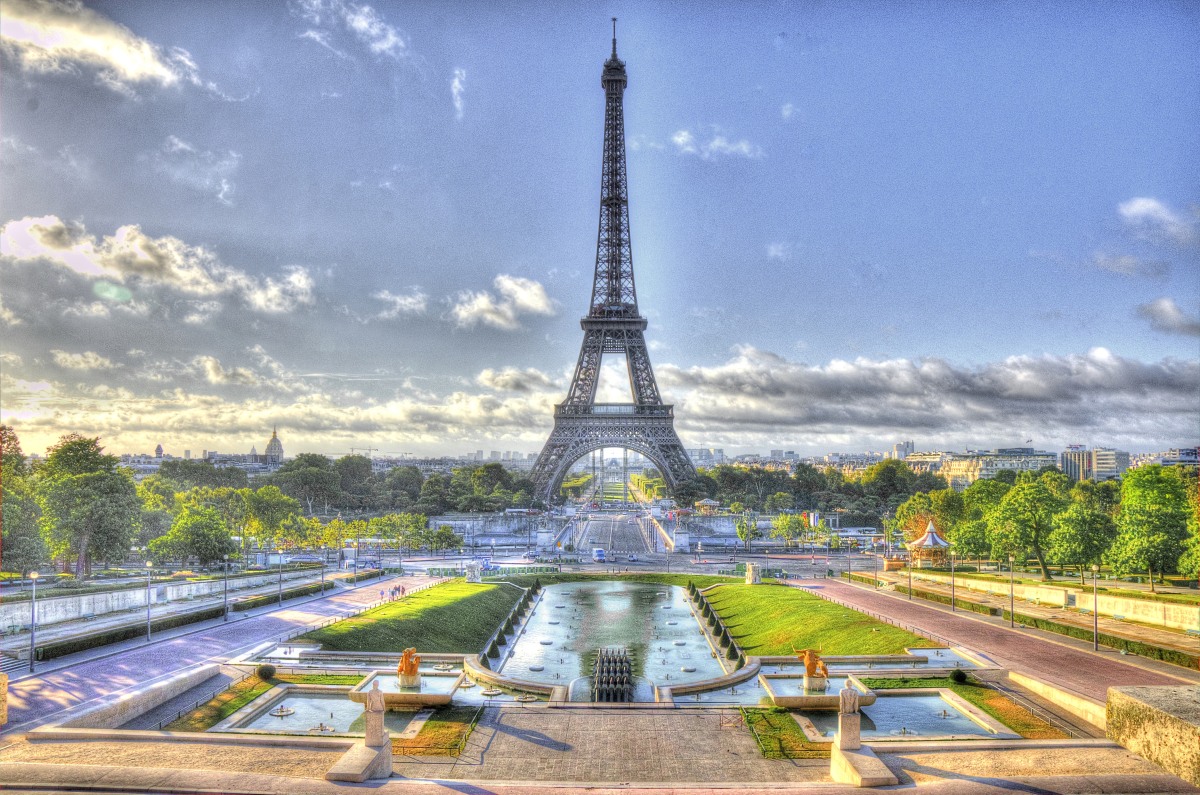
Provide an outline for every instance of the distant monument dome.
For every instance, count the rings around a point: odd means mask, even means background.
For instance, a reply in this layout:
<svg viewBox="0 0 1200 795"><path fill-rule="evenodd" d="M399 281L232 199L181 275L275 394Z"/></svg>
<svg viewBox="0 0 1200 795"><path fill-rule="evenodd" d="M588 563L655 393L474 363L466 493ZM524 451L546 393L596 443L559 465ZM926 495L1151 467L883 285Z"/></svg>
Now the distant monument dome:
<svg viewBox="0 0 1200 795"><path fill-rule="evenodd" d="M266 447L265 452L266 463L271 464L281 464L284 456L282 444L277 435L277 425L273 430L272 436Z"/></svg>
<svg viewBox="0 0 1200 795"><path fill-rule="evenodd" d="M161 459L163 456L163 448L161 444L157 444L155 451L155 457Z"/></svg>

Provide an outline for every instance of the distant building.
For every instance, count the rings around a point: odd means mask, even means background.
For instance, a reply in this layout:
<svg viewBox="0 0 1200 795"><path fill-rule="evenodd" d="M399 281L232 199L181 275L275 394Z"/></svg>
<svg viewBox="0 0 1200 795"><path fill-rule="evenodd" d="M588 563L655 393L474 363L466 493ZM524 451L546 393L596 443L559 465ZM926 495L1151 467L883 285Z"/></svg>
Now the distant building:
<svg viewBox="0 0 1200 795"><path fill-rule="evenodd" d="M994 478L999 471L1010 470L1018 472L1035 472L1045 467L1057 467L1059 455L1045 451L1037 451L1032 448L1001 448L990 451L975 451L962 454L950 454L949 459L943 462L940 473L954 489L962 490L977 480Z"/></svg>
<svg viewBox="0 0 1200 795"><path fill-rule="evenodd" d="M1130 456L1128 452L1107 448L1096 448L1091 451L1092 478L1098 481L1119 479L1130 466Z"/></svg>
<svg viewBox="0 0 1200 795"><path fill-rule="evenodd" d="M157 444L155 451L155 456L158 460L163 458L163 448L161 444Z"/></svg>
<svg viewBox="0 0 1200 795"><path fill-rule="evenodd" d="M1082 445L1071 445L1060 456L1060 469L1074 482L1093 478L1092 452Z"/></svg>
<svg viewBox="0 0 1200 795"><path fill-rule="evenodd" d="M893 446L892 451L888 454L888 458L899 460L906 460L907 457L915 452L915 446L912 440L904 442L898 443Z"/></svg>
<svg viewBox="0 0 1200 795"><path fill-rule="evenodd" d="M277 435L277 426L273 428L272 436L266 447L265 454L265 463L270 466L277 467L282 464L284 456L284 451L281 441Z"/></svg>
<svg viewBox="0 0 1200 795"><path fill-rule="evenodd" d="M1189 466L1197 466L1200 462L1199 447L1186 447L1184 448L1174 448L1161 452L1140 454L1132 458L1130 466L1134 468L1151 464L1158 464L1166 466L1178 465Z"/></svg>

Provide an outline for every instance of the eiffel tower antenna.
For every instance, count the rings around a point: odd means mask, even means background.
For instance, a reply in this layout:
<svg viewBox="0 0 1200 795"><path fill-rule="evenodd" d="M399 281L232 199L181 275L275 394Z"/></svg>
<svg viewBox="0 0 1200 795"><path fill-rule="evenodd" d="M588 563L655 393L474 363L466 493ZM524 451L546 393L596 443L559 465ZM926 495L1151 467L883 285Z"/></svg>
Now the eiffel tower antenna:
<svg viewBox="0 0 1200 795"><path fill-rule="evenodd" d="M663 403L653 373L644 336L648 321L639 314L634 278L630 234L626 156L623 114L623 94L628 82L625 65L616 54L616 21L613 17L613 52L603 66L601 81L605 94L605 112L599 225L594 276L588 314L580 321L584 336L577 366L564 402L555 406L554 427L530 475L547 501L555 497L570 466L589 453L609 446L641 453L658 467L671 491L697 474L673 427L673 406ZM626 404L597 404L595 400L602 360L605 353L624 354L634 402Z"/></svg>

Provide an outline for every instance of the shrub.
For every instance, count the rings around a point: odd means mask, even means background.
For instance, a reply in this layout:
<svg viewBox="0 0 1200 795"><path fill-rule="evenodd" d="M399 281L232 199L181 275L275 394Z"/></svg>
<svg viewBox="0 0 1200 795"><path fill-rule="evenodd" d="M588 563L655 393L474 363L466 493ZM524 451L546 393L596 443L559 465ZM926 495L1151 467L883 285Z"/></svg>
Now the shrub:
<svg viewBox="0 0 1200 795"><path fill-rule="evenodd" d="M968 675L964 670L960 669L953 669L950 673L949 677L953 683L962 684L967 683Z"/></svg>
<svg viewBox="0 0 1200 795"><path fill-rule="evenodd" d="M257 666L255 670L256 676L260 679L265 681L273 679L277 673L276 666L266 663Z"/></svg>
<svg viewBox="0 0 1200 795"><path fill-rule="evenodd" d="M729 660L738 660L740 656L738 650L734 645L730 644L728 650L725 657Z"/></svg>

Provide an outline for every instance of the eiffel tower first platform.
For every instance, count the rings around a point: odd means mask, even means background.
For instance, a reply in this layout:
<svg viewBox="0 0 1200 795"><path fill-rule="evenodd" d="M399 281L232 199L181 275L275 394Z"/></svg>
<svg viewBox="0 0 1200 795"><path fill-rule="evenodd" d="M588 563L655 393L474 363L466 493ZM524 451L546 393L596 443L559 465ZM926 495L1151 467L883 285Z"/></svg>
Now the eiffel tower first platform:
<svg viewBox="0 0 1200 795"><path fill-rule="evenodd" d="M547 502L556 496L569 467L588 453L605 447L625 448L642 454L657 466L671 492L697 474L674 429L673 406L663 403L654 377L644 336L648 321L638 313L630 240L623 107L623 94L628 82L624 62L617 57L615 18L611 56L604 64L601 81L606 101L598 242L591 302L587 316L580 321L584 336L578 363L565 401L555 406L554 427L532 471L532 479ZM595 403L602 358L606 353L625 354L633 403Z"/></svg>

